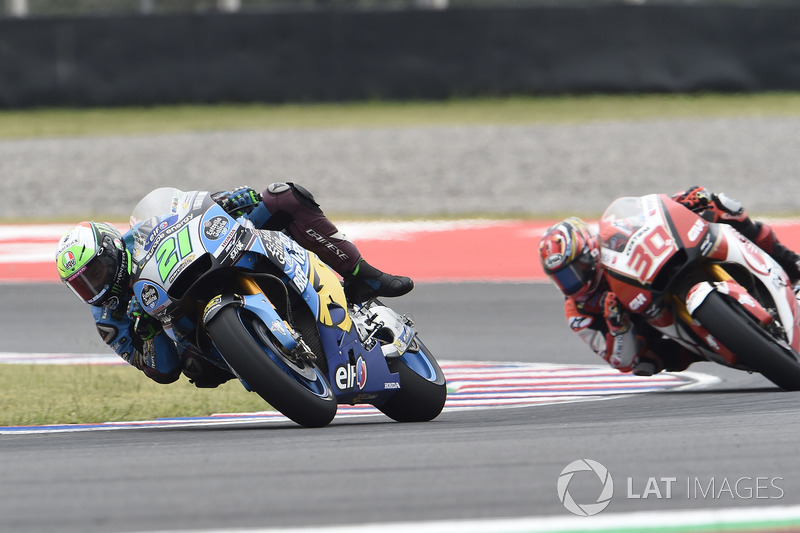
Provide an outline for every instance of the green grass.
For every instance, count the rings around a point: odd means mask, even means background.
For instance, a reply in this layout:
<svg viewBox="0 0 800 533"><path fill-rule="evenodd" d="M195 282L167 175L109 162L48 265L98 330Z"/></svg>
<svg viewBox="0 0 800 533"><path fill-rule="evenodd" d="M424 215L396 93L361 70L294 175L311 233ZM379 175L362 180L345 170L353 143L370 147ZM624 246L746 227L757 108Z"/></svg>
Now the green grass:
<svg viewBox="0 0 800 533"><path fill-rule="evenodd" d="M610 95L458 99L442 101L378 102L336 104L234 105L150 107L141 108L57 109L0 110L0 139L70 136L91 136L248 129L404 127L432 125L465 125L488 124L504 125L546 123L575 123L597 121L621 121L673 118L800 116L800 93L765 93L759 94L639 95Z"/></svg>
<svg viewBox="0 0 800 533"><path fill-rule="evenodd" d="M87 365L73 366L51 365L1 365L0 370L0 426L16 426L144 420L166 417L201 416L217 413L265 411L271 408L258 395L246 391L238 381L233 380L215 389L197 389L183 375L178 382L167 385L156 384L131 366L97 366Z"/></svg>

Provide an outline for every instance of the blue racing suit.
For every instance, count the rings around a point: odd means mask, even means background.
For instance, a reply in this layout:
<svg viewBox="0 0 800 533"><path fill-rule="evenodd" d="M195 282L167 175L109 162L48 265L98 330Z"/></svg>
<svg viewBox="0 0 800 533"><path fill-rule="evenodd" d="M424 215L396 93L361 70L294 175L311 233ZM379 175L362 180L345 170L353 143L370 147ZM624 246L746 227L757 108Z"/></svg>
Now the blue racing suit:
<svg viewBox="0 0 800 533"><path fill-rule="evenodd" d="M97 330L102 338L120 357L158 383L172 383L178 379L182 370L193 369L194 384L200 386L215 386L234 376L197 357L196 349L190 345L177 343L164 332L157 320L144 314L131 289L126 296L112 298L103 305L91 307ZM269 218L269 213L257 193L250 187L242 187L234 190L212 194L213 199L234 216L252 216L252 221L261 228ZM123 235L123 242L129 251L135 244L130 230ZM209 380L200 376L203 371L217 378ZM136 321L138 316L142 326Z"/></svg>
<svg viewBox="0 0 800 533"><path fill-rule="evenodd" d="M141 338L134 329L134 320L127 311L134 294L130 293L126 300L116 298L108 305L99 307L91 306L92 312L98 332L105 342L121 357L131 365L141 370L149 377L158 383L170 383L177 380L182 369L181 352L173 340L161 330L154 337L146 340Z"/></svg>

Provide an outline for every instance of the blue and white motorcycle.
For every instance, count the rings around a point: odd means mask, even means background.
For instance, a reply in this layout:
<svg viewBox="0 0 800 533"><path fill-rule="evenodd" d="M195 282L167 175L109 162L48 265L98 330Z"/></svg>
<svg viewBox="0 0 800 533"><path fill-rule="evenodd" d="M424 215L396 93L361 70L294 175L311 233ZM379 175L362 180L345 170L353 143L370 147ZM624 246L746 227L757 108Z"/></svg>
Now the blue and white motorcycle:
<svg viewBox="0 0 800 533"><path fill-rule="evenodd" d="M274 408L298 424L309 427L323 427L333 420L339 404L372 404L389 417L400 422L429 421L440 414L446 399L445 376L433 356L419 339L411 319L372 299L362 305L348 305L339 277L317 257L283 233L256 229L247 219L230 217L205 191L180 192L175 189L158 189L143 199L131 215L133 225L132 277L134 293L148 314L158 318L173 340L194 346L209 361L234 373L248 390L257 393ZM171 191L165 205L164 191Z"/></svg>

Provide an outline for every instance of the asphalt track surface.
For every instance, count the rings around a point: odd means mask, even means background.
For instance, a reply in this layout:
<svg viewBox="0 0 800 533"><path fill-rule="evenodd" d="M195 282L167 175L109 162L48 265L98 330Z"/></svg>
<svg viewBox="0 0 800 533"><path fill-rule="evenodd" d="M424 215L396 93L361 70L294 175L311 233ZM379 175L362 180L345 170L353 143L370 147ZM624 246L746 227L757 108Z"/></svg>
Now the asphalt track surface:
<svg viewBox="0 0 800 533"><path fill-rule="evenodd" d="M487 518L571 516L558 499L556 484L561 471L573 461L587 457L603 464L615 478L615 493L606 513L786 505L800 503L800 469L798 465L798 395L779 391L763 378L701 362L692 369L723 378L709 390L644 394L603 401L522 408L447 412L428 424L398 424L380 416L335 421L328 428L308 430L288 422L205 428L178 428L0 436L0 523L5 531L113 532L223 528L261 528ZM558 296L550 285L534 283L422 283L408 295L392 302L399 311L412 312L426 345L442 360L509 361L592 364L595 357L565 329ZM0 332L4 351L55 352L99 352L105 349L93 332L84 307L58 284L2 285ZM570 489L575 500L592 500L598 489L586 481ZM664 478L675 478L668 499ZM651 477L659 487L659 498L651 487L645 499ZM738 491L720 490L739 481Z"/></svg>

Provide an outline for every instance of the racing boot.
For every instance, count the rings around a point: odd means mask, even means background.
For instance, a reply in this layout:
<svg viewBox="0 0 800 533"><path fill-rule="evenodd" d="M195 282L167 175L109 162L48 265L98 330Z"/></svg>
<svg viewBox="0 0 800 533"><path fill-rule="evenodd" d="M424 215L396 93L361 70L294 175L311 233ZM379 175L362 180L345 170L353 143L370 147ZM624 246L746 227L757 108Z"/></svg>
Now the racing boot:
<svg viewBox="0 0 800 533"><path fill-rule="evenodd" d="M409 277L397 276L385 273L370 265L362 258L351 273L344 276L344 291L348 301L352 303L362 303L369 299L383 296L388 297L402 296L412 290L414 286L413 282Z"/></svg>
<svg viewBox="0 0 800 533"><path fill-rule="evenodd" d="M800 281L800 255L785 246L779 242L773 230L769 225L759 222L753 222L754 226L758 229L757 235L752 239L755 244L765 251L784 269L794 286Z"/></svg>

